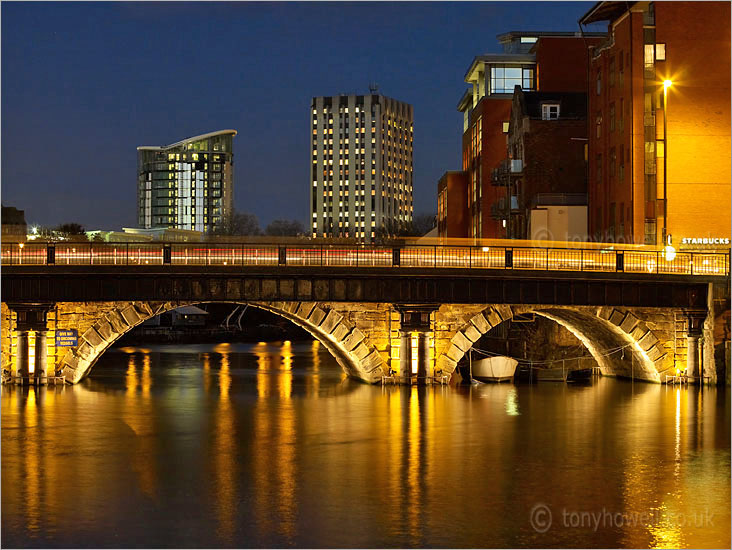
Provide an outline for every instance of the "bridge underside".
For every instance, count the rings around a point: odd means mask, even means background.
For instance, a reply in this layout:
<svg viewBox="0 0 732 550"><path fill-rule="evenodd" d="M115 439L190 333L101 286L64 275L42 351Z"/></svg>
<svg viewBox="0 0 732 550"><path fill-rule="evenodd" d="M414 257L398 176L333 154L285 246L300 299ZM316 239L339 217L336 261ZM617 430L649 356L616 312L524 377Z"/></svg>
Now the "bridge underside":
<svg viewBox="0 0 732 550"><path fill-rule="evenodd" d="M613 307L468 303L432 305L357 302L234 300L214 300L152 301L58 302L49 305L46 333L47 372L63 374L68 382L77 382L88 376L99 357L121 336L147 319L176 307L208 301L246 303L280 315L306 330L326 347L349 376L370 383L378 382L391 372L402 376L452 374L461 358L480 338L494 327L520 314L532 313L552 320L565 327L584 344L604 374L657 382L687 366L687 358L678 356L678 320L689 315L686 308ZM26 341L19 330L19 316L3 302L2 317L2 362L4 371L18 372L17 350ZM75 328L79 333L78 345L70 348L55 347L55 331ZM713 355L704 357L704 373L712 382L717 378ZM30 339L42 331L30 331Z"/></svg>

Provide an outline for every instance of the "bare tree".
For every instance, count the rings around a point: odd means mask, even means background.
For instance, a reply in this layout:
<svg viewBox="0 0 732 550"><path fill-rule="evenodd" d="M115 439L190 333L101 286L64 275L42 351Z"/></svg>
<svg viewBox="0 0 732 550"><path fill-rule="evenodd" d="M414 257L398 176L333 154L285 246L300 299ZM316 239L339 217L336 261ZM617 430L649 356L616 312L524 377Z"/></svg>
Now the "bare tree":
<svg viewBox="0 0 732 550"><path fill-rule="evenodd" d="M262 234L257 217L253 214L234 211L229 215L224 217L221 224L214 230L214 235L227 236L256 236Z"/></svg>
<svg viewBox="0 0 732 550"><path fill-rule="evenodd" d="M265 230L265 234L269 236L300 236L305 233L305 229L302 223L298 220L285 220L277 219L268 224Z"/></svg>

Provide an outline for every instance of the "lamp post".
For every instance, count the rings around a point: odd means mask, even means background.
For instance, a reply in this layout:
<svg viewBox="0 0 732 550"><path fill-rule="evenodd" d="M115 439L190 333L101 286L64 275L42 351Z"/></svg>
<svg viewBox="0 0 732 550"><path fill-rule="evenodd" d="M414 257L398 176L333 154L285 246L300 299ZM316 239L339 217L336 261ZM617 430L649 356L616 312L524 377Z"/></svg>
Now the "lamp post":
<svg viewBox="0 0 732 550"><path fill-rule="evenodd" d="M667 218L668 214L667 175L667 158L668 154L667 131L667 89L674 83L670 80L664 80L663 85L663 103L664 125L663 137L664 145L664 156L663 165L664 173L663 182L664 204L664 218L662 240L665 246L671 243L667 243Z"/></svg>

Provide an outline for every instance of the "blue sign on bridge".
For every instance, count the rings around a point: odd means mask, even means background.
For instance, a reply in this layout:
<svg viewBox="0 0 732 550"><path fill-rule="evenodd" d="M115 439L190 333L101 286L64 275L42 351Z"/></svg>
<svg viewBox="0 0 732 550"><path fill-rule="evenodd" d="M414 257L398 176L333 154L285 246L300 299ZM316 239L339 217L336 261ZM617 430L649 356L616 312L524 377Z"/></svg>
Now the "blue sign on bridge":
<svg viewBox="0 0 732 550"><path fill-rule="evenodd" d="M56 347L73 347L77 346L78 340L78 334L76 329L72 329L68 330L56 330Z"/></svg>

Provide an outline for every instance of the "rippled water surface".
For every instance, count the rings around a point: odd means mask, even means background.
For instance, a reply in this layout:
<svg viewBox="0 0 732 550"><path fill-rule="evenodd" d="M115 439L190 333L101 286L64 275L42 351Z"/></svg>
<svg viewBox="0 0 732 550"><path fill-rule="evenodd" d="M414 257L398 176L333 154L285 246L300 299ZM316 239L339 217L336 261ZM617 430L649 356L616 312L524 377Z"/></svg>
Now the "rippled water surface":
<svg viewBox="0 0 732 550"><path fill-rule="evenodd" d="M77 547L382 547L386 546L489 547L730 547L730 393L722 389L681 389L600 378L592 387L559 384L416 388L368 386L347 380L333 359L318 343L253 345L165 346L114 350L103 355L89 379L74 387L24 388L2 387L2 547Z"/></svg>

